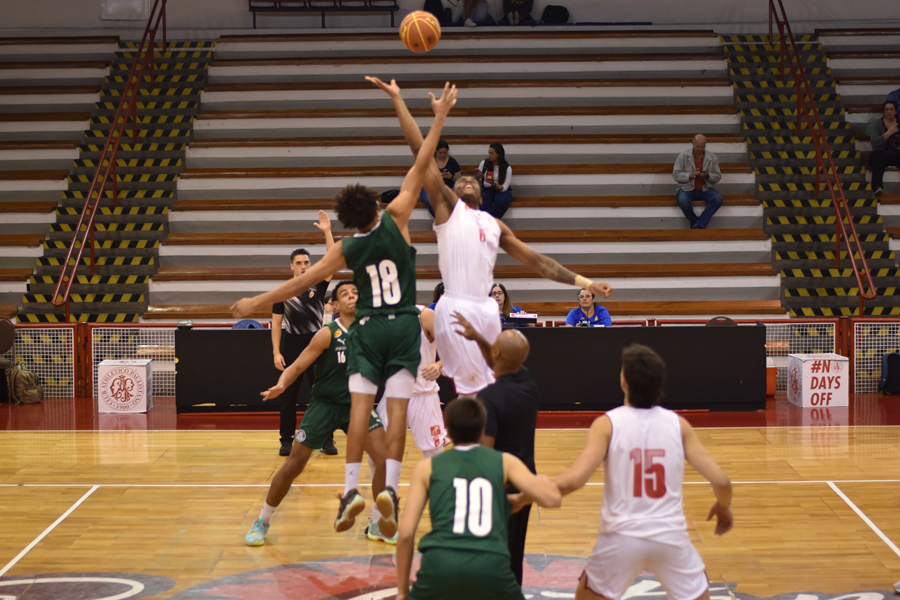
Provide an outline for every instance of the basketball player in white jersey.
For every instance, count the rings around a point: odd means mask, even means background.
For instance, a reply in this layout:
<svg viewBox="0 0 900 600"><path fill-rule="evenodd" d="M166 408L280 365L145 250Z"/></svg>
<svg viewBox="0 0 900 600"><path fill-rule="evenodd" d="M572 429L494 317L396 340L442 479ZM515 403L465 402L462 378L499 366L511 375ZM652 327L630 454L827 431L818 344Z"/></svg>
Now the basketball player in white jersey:
<svg viewBox="0 0 900 600"><path fill-rule="evenodd" d="M602 463L605 474L600 533L577 587L575 600L597 599L620 600L638 574L645 568L651 570L663 586L670 600L709 600L708 582L702 560L690 541L682 506L682 482L685 460L711 483L716 499L707 519L717 518L715 533L720 536L730 530L733 522L731 509L732 489L729 479L699 440L688 422L673 412L655 405L661 399L666 365L652 349L635 343L624 349L620 383L625 396L624 405L608 412L594 421L589 431L586 447L571 468L554 479L563 495L579 490Z"/></svg>
<svg viewBox="0 0 900 600"><path fill-rule="evenodd" d="M566 269L550 258L536 252L516 237L506 224L479 210L481 202L481 184L471 177L460 177L452 191L447 187L434 161L429 164L423 183L434 210L440 269L445 292L435 308L435 336L438 354L444 362L444 372L453 379L457 394L474 394L494 382L494 376L474 342L454 334L452 314L459 312L492 344L501 331L497 304L489 297L498 250L502 248L506 253L548 279L586 289L607 299L613 291L608 284L589 280ZM409 112L395 80L389 85L374 77L365 78L387 93L394 103L405 138L415 157L423 143L421 132Z"/></svg>

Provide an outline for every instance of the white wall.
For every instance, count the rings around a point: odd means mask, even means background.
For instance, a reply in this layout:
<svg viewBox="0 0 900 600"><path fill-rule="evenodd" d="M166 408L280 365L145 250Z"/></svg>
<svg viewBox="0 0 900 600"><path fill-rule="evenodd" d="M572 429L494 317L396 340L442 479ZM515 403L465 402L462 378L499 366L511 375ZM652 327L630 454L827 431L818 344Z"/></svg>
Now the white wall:
<svg viewBox="0 0 900 600"><path fill-rule="evenodd" d="M619 22L652 22L654 26L710 28L720 33L761 32L767 28L768 3L764 0L634 0L613 2L603 0L535 0L535 17L549 4L562 4L570 10L570 21ZM139 36L145 24L141 22L100 21L100 0L39 0L1 0L3 17L0 29L1 36L52 35L85 35L105 32L121 35L126 38ZM896 0L783 0L795 31L809 31L816 27L887 26L900 24L900 11ZM179 30L177 37L202 36L210 37L233 30L244 30L253 27L247 0L168 0L168 22L170 30ZM319 15L279 17L262 15L259 24L266 29L319 28ZM327 16L328 27L389 27L389 16L371 14L363 16ZM400 0L401 11L397 17L422 7L424 0ZM490 0L498 5L503 0ZM496 7L491 13L501 12Z"/></svg>

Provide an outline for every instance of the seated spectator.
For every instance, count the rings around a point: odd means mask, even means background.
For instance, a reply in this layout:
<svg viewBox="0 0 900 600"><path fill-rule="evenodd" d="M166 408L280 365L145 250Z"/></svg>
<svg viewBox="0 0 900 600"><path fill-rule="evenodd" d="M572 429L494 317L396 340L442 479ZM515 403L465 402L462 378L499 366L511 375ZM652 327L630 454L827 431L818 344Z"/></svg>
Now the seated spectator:
<svg viewBox="0 0 900 600"><path fill-rule="evenodd" d="M484 24L488 20L492 25L494 20L490 19L487 0L465 0L465 25L469 27L475 27L480 23Z"/></svg>
<svg viewBox="0 0 900 600"><path fill-rule="evenodd" d="M673 170L673 179L681 185L677 192L677 201L682 211L689 222L691 229L705 229L713 216L723 203L722 196L713 188L722 178L716 156L711 152L705 151L706 139L704 135L698 134L693 137L693 148L681 153L676 159ZM695 200L706 202L706 207L698 218L694 212L693 204Z"/></svg>
<svg viewBox="0 0 900 600"><path fill-rule="evenodd" d="M512 304L506 289L504 285L499 283L495 283L492 288L490 294L493 299L497 302L500 315L501 326L507 324L509 314L524 313L522 308ZM520 328L530 326L534 324L519 323L515 323L515 327Z"/></svg>
<svg viewBox="0 0 900 600"><path fill-rule="evenodd" d="M432 302L428 306L429 309L434 310L437 303L440 298L444 293L444 284L440 281L435 287L433 291Z"/></svg>
<svg viewBox="0 0 900 600"><path fill-rule="evenodd" d="M492 143L489 147L487 159L481 161L478 167L479 177L482 182L482 202L481 209L499 219L506 213L513 199L511 188L512 169L505 158L505 151L501 143Z"/></svg>
<svg viewBox="0 0 900 600"><path fill-rule="evenodd" d="M588 324L587 326L593 327L598 326L608 327L612 326L611 318L607 310L602 306L594 303L594 295L582 288L577 295L579 307L572 309L568 314L566 320L566 327L574 327L583 322Z"/></svg>
<svg viewBox="0 0 900 600"><path fill-rule="evenodd" d="M867 128L869 132L873 150L870 159L870 165L872 172L872 187L876 196L883 192L883 184L884 172L888 166L900 167L900 131L898 131L897 106L892 102L888 101L883 104L883 117L871 120Z"/></svg>
<svg viewBox="0 0 900 600"><path fill-rule="evenodd" d="M444 183L452 189L461 175L461 169L459 164L454 158L449 155L449 144L444 140L439 140L435 154L435 161L444 179ZM420 198L429 210L430 214L434 217L434 212L430 203L427 193L423 187L420 193Z"/></svg>
<svg viewBox="0 0 900 600"><path fill-rule="evenodd" d="M899 89L893 91L887 96L886 101L889 102L893 102L895 106L900 106L900 87Z"/></svg>
<svg viewBox="0 0 900 600"><path fill-rule="evenodd" d="M535 24L531 16L531 12L533 8L533 0L503 0L503 14L506 20L510 25L531 24Z"/></svg>

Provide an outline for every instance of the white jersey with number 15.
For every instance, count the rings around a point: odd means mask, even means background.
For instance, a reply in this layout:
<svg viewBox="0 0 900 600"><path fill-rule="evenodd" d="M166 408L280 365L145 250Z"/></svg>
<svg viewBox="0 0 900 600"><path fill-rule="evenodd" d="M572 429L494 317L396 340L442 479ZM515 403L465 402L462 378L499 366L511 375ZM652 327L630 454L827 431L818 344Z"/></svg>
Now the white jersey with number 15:
<svg viewBox="0 0 900 600"><path fill-rule="evenodd" d="M656 538L662 542L668 533L686 531L686 522L682 507L682 486L684 466L684 450L679 417L673 412L658 406L648 409L622 406L606 413L612 424L612 433L604 466L605 480L601 513L601 532L621 534L646 539Z"/></svg>

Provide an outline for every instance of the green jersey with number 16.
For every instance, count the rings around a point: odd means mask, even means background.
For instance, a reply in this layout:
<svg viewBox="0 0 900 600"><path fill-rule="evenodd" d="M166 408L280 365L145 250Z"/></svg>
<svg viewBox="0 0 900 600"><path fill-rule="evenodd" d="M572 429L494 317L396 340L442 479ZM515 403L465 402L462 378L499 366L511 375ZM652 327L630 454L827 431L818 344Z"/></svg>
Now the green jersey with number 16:
<svg viewBox="0 0 900 600"><path fill-rule="evenodd" d="M320 355L313 364L315 381L311 389L312 400L328 404L350 406L351 400L348 384L346 344L347 332L339 320L336 319L325 326L330 332L330 344L328 349Z"/></svg>
<svg viewBox="0 0 900 600"><path fill-rule="evenodd" d="M353 279L359 294L356 309L357 319L377 315L418 314L415 304L415 249L407 243L390 214L383 210L380 222L370 232L360 233L342 240L342 251L348 266L353 271Z"/></svg>

